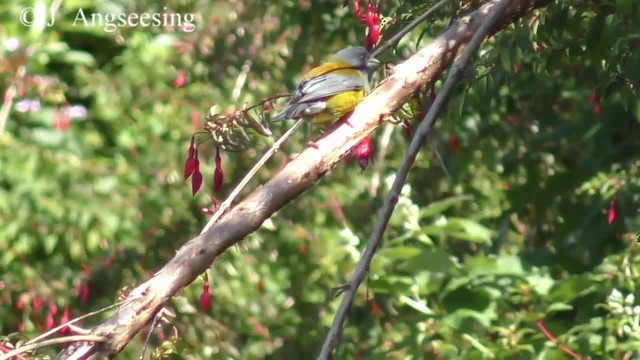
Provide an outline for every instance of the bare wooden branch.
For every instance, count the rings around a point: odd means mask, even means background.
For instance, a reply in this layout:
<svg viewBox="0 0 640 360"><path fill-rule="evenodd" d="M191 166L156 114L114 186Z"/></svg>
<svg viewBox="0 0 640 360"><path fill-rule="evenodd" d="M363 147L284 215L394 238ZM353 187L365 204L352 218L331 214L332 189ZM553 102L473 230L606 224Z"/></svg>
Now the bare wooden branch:
<svg viewBox="0 0 640 360"><path fill-rule="evenodd" d="M485 6L452 24L450 28L410 58L394 68L395 72L384 81L358 105L346 123L315 142L316 147L309 147L264 185L256 189L242 200L207 231L189 240L165 266L151 278L134 289L129 296L136 297L135 301L122 306L108 320L92 329L92 334L106 339L105 343L74 343L59 354L60 359L99 357L112 357L122 351L132 338L150 322L166 301L176 294L211 266L216 257L254 231L275 212L306 190L310 188L326 173L335 166L366 136L375 130L384 118L393 113L420 87L432 81L460 55L461 50L487 15ZM537 7L545 5L551 0L514 0L499 23L491 32L497 31Z"/></svg>

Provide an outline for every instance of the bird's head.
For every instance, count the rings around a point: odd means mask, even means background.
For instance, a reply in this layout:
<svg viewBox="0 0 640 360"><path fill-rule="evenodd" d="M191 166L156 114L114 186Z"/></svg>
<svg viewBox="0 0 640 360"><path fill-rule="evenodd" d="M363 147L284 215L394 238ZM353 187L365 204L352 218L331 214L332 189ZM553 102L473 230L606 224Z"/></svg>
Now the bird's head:
<svg viewBox="0 0 640 360"><path fill-rule="evenodd" d="M335 55L333 59L346 62L355 67L363 70L376 67L381 63L378 60L370 56L369 52L363 47L355 46L351 46L338 51Z"/></svg>

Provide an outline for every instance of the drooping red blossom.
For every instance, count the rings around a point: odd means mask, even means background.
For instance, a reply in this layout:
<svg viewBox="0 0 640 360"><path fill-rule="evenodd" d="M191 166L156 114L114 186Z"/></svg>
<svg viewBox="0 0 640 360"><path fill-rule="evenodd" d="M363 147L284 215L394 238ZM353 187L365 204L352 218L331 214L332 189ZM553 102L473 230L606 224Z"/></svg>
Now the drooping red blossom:
<svg viewBox="0 0 640 360"><path fill-rule="evenodd" d="M593 110L593 113L597 116L601 115L601 110L600 95L599 91L596 87L595 89L593 89L591 94L588 100L588 103L592 106Z"/></svg>
<svg viewBox="0 0 640 360"><path fill-rule="evenodd" d="M186 81L186 76L185 71L184 69L180 69L174 81L174 87L178 88L183 87Z"/></svg>
<svg viewBox="0 0 640 360"><path fill-rule="evenodd" d="M457 136L453 134L449 135L448 143L450 152L454 154L457 153L459 145L458 142Z"/></svg>
<svg viewBox="0 0 640 360"><path fill-rule="evenodd" d="M194 169L191 176L193 177L191 178L192 184L192 193L194 197L200 188L202 184L203 178L202 174L199 169L199 165L198 154L197 148L196 148L193 155L193 159L195 160L193 164Z"/></svg>
<svg viewBox="0 0 640 360"><path fill-rule="evenodd" d="M412 131L411 126L407 120L403 120L402 125L401 123L403 133L406 138L409 139L410 139L412 135Z"/></svg>
<svg viewBox="0 0 640 360"><path fill-rule="evenodd" d="M517 75L518 74L519 74L521 69L521 65L519 64L514 64L512 68L512 72Z"/></svg>
<svg viewBox="0 0 640 360"><path fill-rule="evenodd" d="M307 246L303 246L305 245L298 247L298 253L301 255L306 255L307 253Z"/></svg>
<svg viewBox="0 0 640 360"><path fill-rule="evenodd" d="M199 165L196 153L195 136L192 136L189 147L188 151L189 153L187 158L185 162L183 174L185 181L197 170Z"/></svg>
<svg viewBox="0 0 640 360"><path fill-rule="evenodd" d="M205 273L205 279L203 285L202 293L200 296L199 302L200 306L200 310L201 312L206 313L209 311L211 303L211 295L209 291L209 282L208 277Z"/></svg>
<svg viewBox="0 0 640 360"><path fill-rule="evenodd" d="M216 148L215 163L214 175L213 182L213 189L214 193L219 193L222 187L224 176L223 170L221 162L220 149L219 147Z"/></svg>
<svg viewBox="0 0 640 360"><path fill-rule="evenodd" d="M39 296L34 296L32 300L31 305L32 308L34 313L36 313L40 308L43 302L43 298L42 300Z"/></svg>
<svg viewBox="0 0 640 360"><path fill-rule="evenodd" d="M359 21L359 22L367 27L367 31L366 46L367 50L371 50L378 42L380 38L380 14L379 7L369 1L367 4L367 9L363 15L359 0L352 1L354 14L354 15Z"/></svg>
<svg viewBox="0 0 640 360"><path fill-rule="evenodd" d="M516 116L512 114L508 114L507 117L507 122L512 123L512 124L517 122L517 116Z"/></svg>
<svg viewBox="0 0 640 360"><path fill-rule="evenodd" d="M55 323L54 318L57 312L57 306L53 303L51 304L50 305L49 310L46 317L45 323L45 327L47 331L52 329L53 328Z"/></svg>
<svg viewBox="0 0 640 360"><path fill-rule="evenodd" d="M195 195L199 190L201 186L203 181L203 177L202 173L198 170L196 170L193 174L191 179L192 183L192 195L195 196Z"/></svg>
<svg viewBox="0 0 640 360"><path fill-rule="evenodd" d="M23 296L21 295L18 299L18 300L16 304L16 309L18 310L22 310L24 308L25 300L25 296Z"/></svg>
<svg viewBox="0 0 640 360"><path fill-rule="evenodd" d="M183 172L184 180L186 180L193 175L197 168L199 164L197 159L190 157L186 159Z"/></svg>
<svg viewBox="0 0 640 360"><path fill-rule="evenodd" d="M60 318L59 325L63 325L70 321L69 320L69 308L67 305L63 311L63 312ZM59 330L60 335L67 335L70 333L70 329L67 325Z"/></svg>
<svg viewBox="0 0 640 360"><path fill-rule="evenodd" d="M382 311L378 303L373 299L370 300L371 309L371 313L374 317L378 317L382 315Z"/></svg>
<svg viewBox="0 0 640 360"><path fill-rule="evenodd" d="M355 156L357 157L359 165L363 171L367 168L369 161L372 156L373 152L372 142L371 141L371 137L367 136L356 146L355 151Z"/></svg>
<svg viewBox="0 0 640 360"><path fill-rule="evenodd" d="M607 221L609 225L613 223L616 217L616 199L614 198L613 197L610 201L610 202L607 214Z"/></svg>
<svg viewBox="0 0 640 360"><path fill-rule="evenodd" d="M371 50L378 43L380 36L380 13L378 7L369 2L367 7L366 18L367 33L366 46L367 50Z"/></svg>
<svg viewBox="0 0 640 360"><path fill-rule="evenodd" d="M599 103L600 96L599 91L597 88L595 89L593 89L588 101L589 104L592 105Z"/></svg>
<svg viewBox="0 0 640 360"><path fill-rule="evenodd" d="M429 94L429 100L432 104L434 102L437 96L437 93L434 88L432 88Z"/></svg>
<svg viewBox="0 0 640 360"><path fill-rule="evenodd" d="M87 281L82 281L80 285L76 288L76 293L79 300L81 304L85 304L88 299L89 295L89 285Z"/></svg>

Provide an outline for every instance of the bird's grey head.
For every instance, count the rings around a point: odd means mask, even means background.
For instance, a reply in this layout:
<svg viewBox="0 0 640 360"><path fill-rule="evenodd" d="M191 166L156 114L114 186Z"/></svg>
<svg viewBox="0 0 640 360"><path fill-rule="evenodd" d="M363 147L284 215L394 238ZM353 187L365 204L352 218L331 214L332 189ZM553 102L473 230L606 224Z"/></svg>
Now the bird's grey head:
<svg viewBox="0 0 640 360"><path fill-rule="evenodd" d="M338 51L335 55L333 59L346 62L355 67L362 69L366 69L375 66L379 64L378 60L370 56L369 52L363 47L355 46L351 46Z"/></svg>

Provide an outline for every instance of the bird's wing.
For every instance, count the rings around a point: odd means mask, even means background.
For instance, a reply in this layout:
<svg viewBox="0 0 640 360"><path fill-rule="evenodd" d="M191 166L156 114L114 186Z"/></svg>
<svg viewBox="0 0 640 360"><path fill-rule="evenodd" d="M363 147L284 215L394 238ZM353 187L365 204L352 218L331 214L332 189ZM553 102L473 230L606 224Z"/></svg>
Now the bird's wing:
<svg viewBox="0 0 640 360"><path fill-rule="evenodd" d="M309 115L318 113L326 107L324 100L333 95L346 91L363 89L365 83L365 79L361 74L349 75L332 72L326 74L303 80L295 90L284 111L272 118L273 122L296 118L302 115Z"/></svg>
<svg viewBox="0 0 640 360"><path fill-rule="evenodd" d="M366 83L361 74L353 75L348 75L332 73L326 74L302 81L294 93L290 102L291 104L317 101L345 91L362 89Z"/></svg>

